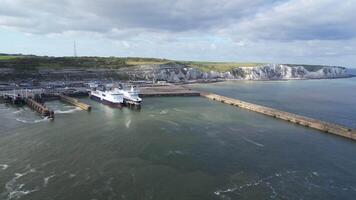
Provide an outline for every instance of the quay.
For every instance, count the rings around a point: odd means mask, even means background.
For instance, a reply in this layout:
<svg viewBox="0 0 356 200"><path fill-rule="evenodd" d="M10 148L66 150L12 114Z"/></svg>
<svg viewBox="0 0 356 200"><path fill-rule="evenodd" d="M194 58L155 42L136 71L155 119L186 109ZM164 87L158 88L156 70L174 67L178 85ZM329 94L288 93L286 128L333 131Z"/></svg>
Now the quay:
<svg viewBox="0 0 356 200"><path fill-rule="evenodd" d="M91 106L87 104L80 102L78 99L71 97L68 96L63 94L59 94L59 96L60 100L61 100L68 103L78 107L82 109L87 111L91 111Z"/></svg>
<svg viewBox="0 0 356 200"><path fill-rule="evenodd" d="M340 125L311 118L287 112L272 108L251 103L211 93L196 91L184 86L178 85L161 85L157 86L139 86L139 97L159 97L182 96L188 97L191 96L199 96L203 97L226 104L269 116L299 125L315 129L324 132L344 137L349 139L356 140L356 130ZM5 92L0 93L0 101L10 103L17 105L21 105L26 104L33 109L42 115L43 117L54 118L54 113L51 111L43 104L44 100L59 99L87 111L91 111L91 106L81 102L77 99L64 93L57 92L47 93L43 93L40 91L33 91L29 93L21 91L21 93L13 91L13 93ZM134 108L141 108L138 103L131 101L124 102L127 107ZM83 92L83 95L87 95L87 92Z"/></svg>
<svg viewBox="0 0 356 200"><path fill-rule="evenodd" d="M160 97L179 96L200 96L200 92L194 91L184 87L177 85L169 85L167 86L146 87L140 87L139 97Z"/></svg>
<svg viewBox="0 0 356 200"><path fill-rule="evenodd" d="M49 110L46 106L38 102L31 98L26 97L22 99L28 106L38 112L43 117L48 117L50 119L54 119L54 112Z"/></svg>
<svg viewBox="0 0 356 200"><path fill-rule="evenodd" d="M354 140L356 140L356 131L346 127L336 124L310 118L295 114L287 112L282 111L275 109L250 103L236 99L231 98L211 93L201 92L200 96L229 105L235 106L252 111L283 120L296 124L315 129L323 132L332 134L340 136Z"/></svg>

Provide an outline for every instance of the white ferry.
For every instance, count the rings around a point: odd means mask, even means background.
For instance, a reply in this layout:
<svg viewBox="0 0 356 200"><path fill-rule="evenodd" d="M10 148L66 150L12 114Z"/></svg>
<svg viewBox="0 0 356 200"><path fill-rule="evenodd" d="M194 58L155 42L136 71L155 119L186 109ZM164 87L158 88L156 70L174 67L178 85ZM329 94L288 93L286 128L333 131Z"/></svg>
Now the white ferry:
<svg viewBox="0 0 356 200"><path fill-rule="evenodd" d="M139 91L138 89L133 87L132 85L130 89L123 89L119 91L122 91L124 100L124 103L129 103L139 105L142 103L142 99L139 96Z"/></svg>
<svg viewBox="0 0 356 200"><path fill-rule="evenodd" d="M122 107L122 106L124 102L124 96L122 91L115 89L106 90L105 87L104 88L96 89L92 89L90 92L90 98L101 102L108 105L115 107Z"/></svg>

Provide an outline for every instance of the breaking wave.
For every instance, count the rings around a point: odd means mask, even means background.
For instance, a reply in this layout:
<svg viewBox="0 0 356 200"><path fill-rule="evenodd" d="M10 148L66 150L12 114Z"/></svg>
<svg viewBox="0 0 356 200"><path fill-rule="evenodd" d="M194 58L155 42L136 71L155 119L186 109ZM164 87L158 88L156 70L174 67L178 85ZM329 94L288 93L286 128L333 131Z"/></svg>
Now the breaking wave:
<svg viewBox="0 0 356 200"><path fill-rule="evenodd" d="M50 119L46 117L42 119L33 120L18 118L16 118L16 122L17 121L28 124L34 124L42 122L49 121Z"/></svg>
<svg viewBox="0 0 356 200"><path fill-rule="evenodd" d="M264 147L264 145L255 141L252 140L243 136L240 136L242 139L246 141L259 147Z"/></svg>
<svg viewBox="0 0 356 200"><path fill-rule="evenodd" d="M49 180L55 177L57 175L50 175L52 176L45 177L44 180L43 186L46 187L48 184Z"/></svg>
<svg viewBox="0 0 356 200"><path fill-rule="evenodd" d="M66 110L55 110L54 113L57 114L65 114L72 113L76 111L81 110L80 108L76 107L74 109Z"/></svg>
<svg viewBox="0 0 356 200"><path fill-rule="evenodd" d="M18 114L24 111L23 109L19 109L21 110L14 111L13 114Z"/></svg>
<svg viewBox="0 0 356 200"><path fill-rule="evenodd" d="M126 128L130 128L131 120L131 119L127 120L126 120L125 124Z"/></svg>
<svg viewBox="0 0 356 200"><path fill-rule="evenodd" d="M287 184L293 184L298 183L298 185L310 190L314 188L320 190L337 192L346 191L356 192L356 187L351 185L352 186L339 185L330 179L326 182L323 182L323 178L318 172L314 171L305 173L306 172L299 172L292 170L286 170L288 171L280 172L276 173L269 176L254 180L244 184L238 185L233 184L225 189L215 191L214 194L220 197L230 199L229 194L240 194L247 191L253 191L251 190L263 187L270 190L269 197L273 199L283 197L282 199L287 198L284 193L283 188L280 184L286 185ZM278 194L277 190L281 190Z"/></svg>
<svg viewBox="0 0 356 200"><path fill-rule="evenodd" d="M23 173L15 173L15 177L13 178L5 184L6 194L7 192L8 196L7 200L16 199L22 198L21 197L39 190L37 188L28 190L26 190L22 189L24 188L25 184L21 183L18 183L18 180L22 177L28 175L28 174L36 172L36 170L35 169L31 169Z"/></svg>
<svg viewBox="0 0 356 200"><path fill-rule="evenodd" d="M6 170L9 166L10 165L4 164L0 164L0 168L3 170Z"/></svg>

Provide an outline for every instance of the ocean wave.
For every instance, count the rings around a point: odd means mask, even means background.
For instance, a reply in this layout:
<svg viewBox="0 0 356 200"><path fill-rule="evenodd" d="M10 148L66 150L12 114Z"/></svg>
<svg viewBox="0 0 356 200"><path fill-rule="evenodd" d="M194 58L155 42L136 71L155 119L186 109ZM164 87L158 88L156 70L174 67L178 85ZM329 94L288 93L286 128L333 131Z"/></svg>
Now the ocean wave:
<svg viewBox="0 0 356 200"><path fill-rule="evenodd" d="M251 191L251 187L262 187L266 188L270 190L270 198L277 198L280 196L287 198L284 194L279 194L275 188L281 189L280 184L282 183L285 185L292 185L296 183L301 187L311 190L315 189L320 190L336 192L342 192L347 191L356 192L356 186L352 185L347 186L341 183L338 184L331 179L330 177L326 177L322 174L320 174L316 171L306 172L290 170L285 170L287 171L275 173L269 176L248 182L244 184L240 185L235 185L229 186L225 189L215 191L214 194L222 198L228 197L229 193L235 194L239 194L247 191ZM282 190L280 193L286 192Z"/></svg>
<svg viewBox="0 0 356 200"><path fill-rule="evenodd" d="M46 187L48 184L49 180L55 177L57 175L50 175L52 176L45 177L44 180L43 187Z"/></svg>
<svg viewBox="0 0 356 200"><path fill-rule="evenodd" d="M167 156L174 155L184 155L184 152L183 152L179 150L173 150L175 151L171 150L166 153Z"/></svg>
<svg viewBox="0 0 356 200"><path fill-rule="evenodd" d="M22 198L21 197L36 191L38 191L38 189L37 188L30 190L25 190L22 188L26 185L22 183L18 183L18 179L31 173L35 173L37 171L33 168L23 173L15 173L15 174L14 178L13 178L5 184L6 194L7 192L8 196L7 200L16 199Z"/></svg>
<svg viewBox="0 0 356 200"><path fill-rule="evenodd" d="M33 120L18 118L16 118L16 122L17 121L28 124L34 124L42 122L49 121L50 119L46 117L42 119Z"/></svg>
<svg viewBox="0 0 356 200"><path fill-rule="evenodd" d="M43 163L42 162L41 167L46 167L46 166L56 162L58 161L56 158L55 160L51 160Z"/></svg>
<svg viewBox="0 0 356 200"><path fill-rule="evenodd" d="M0 164L0 168L3 170L6 170L9 166L10 165L4 164Z"/></svg>
<svg viewBox="0 0 356 200"><path fill-rule="evenodd" d="M169 113L165 110L161 110L163 111L160 111L159 115L160 114L161 115L165 115Z"/></svg>
<svg viewBox="0 0 356 200"><path fill-rule="evenodd" d="M23 112L25 110L21 109L20 110L14 111L13 114L18 114Z"/></svg>
<svg viewBox="0 0 356 200"><path fill-rule="evenodd" d="M170 120L156 119L156 120L168 123L178 127L181 125L171 120Z"/></svg>
<svg viewBox="0 0 356 200"><path fill-rule="evenodd" d="M265 177L242 185L236 186L223 190L218 190L213 193L218 196L234 192L241 191L246 188L260 186L258 185L263 185L271 190L271 194L272 193L270 197L273 198L277 197L279 195L269 181L272 179L277 178L290 174L294 174L297 172L288 170L282 173L276 173L270 176Z"/></svg>
<svg viewBox="0 0 356 200"><path fill-rule="evenodd" d="M174 108L172 109L178 112L188 112L186 110L178 109L179 108Z"/></svg>
<svg viewBox="0 0 356 200"><path fill-rule="evenodd" d="M63 105L63 107L68 108L76 108L76 106L67 105Z"/></svg>
<svg viewBox="0 0 356 200"><path fill-rule="evenodd" d="M240 136L242 139L246 141L259 147L264 147L264 145L250 139L243 136Z"/></svg>
<svg viewBox="0 0 356 200"><path fill-rule="evenodd" d="M57 114L65 114L72 113L76 111L81 110L80 108L76 107L74 109L66 110L55 110L54 113Z"/></svg>
<svg viewBox="0 0 356 200"><path fill-rule="evenodd" d="M125 124L126 128L130 128L131 120L132 119L130 119L126 121Z"/></svg>

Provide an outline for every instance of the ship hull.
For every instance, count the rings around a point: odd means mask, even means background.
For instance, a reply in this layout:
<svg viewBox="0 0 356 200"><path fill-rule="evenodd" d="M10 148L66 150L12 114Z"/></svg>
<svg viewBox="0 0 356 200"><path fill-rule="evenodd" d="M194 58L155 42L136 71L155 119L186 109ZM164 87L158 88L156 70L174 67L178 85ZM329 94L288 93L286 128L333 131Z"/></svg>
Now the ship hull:
<svg viewBox="0 0 356 200"><path fill-rule="evenodd" d="M123 103L114 103L110 101L103 99L100 98L94 95L90 95L90 97L91 99L101 103L109 106L115 108L121 108L123 107Z"/></svg>

